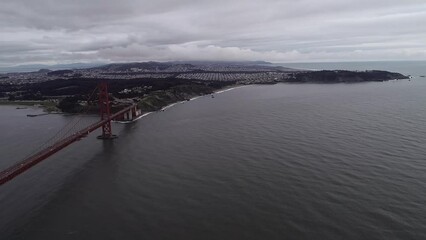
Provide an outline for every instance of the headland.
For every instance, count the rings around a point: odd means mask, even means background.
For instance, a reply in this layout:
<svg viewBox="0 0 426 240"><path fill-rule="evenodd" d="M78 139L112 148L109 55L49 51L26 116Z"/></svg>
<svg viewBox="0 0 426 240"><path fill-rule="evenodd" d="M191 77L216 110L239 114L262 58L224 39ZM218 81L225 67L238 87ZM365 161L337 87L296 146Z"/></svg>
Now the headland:
<svg viewBox="0 0 426 240"><path fill-rule="evenodd" d="M93 90L100 81L108 82L112 103L113 110L130 103L137 103L142 112L148 112L157 111L171 104L182 101L187 101L195 97L214 93L219 90L236 86L256 84L297 83L350 83L386 81L400 79L407 79L408 77L398 73L377 70L371 71L348 71L344 70L324 71L315 71L294 69L272 65L266 62L144 62L140 63L124 63L110 64L92 68L80 69L68 69L52 71L46 69L42 69L36 72L22 73L8 73L0 75L0 104L15 104L32 105L39 104L49 111L60 111L70 113L79 113L84 108L89 108L91 112L98 112L96 103L86 103Z"/></svg>

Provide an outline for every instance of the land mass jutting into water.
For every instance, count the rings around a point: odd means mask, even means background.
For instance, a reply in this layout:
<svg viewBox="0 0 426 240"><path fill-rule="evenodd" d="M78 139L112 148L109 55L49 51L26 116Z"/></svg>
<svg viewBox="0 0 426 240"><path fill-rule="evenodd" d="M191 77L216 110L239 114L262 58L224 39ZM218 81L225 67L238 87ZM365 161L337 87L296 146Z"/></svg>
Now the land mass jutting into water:
<svg viewBox="0 0 426 240"><path fill-rule="evenodd" d="M398 73L377 70L371 71L354 71L338 70L330 71L326 70L318 71L301 70L275 66L266 62L143 62L141 63L119 63L84 69L71 69L51 71L47 69L41 69L37 72L0 74L0 104L26 104L30 105L39 104L45 107L46 111L59 111L71 113L78 113L85 107L97 112L96 102L91 103L87 101L98 83L102 81L108 82L112 103L113 110L129 103L137 103L143 112L157 111L168 105L176 102L188 100L196 96L211 94L221 89L238 85L288 83L352 83L376 81L384 81L400 79L408 79L408 77Z"/></svg>

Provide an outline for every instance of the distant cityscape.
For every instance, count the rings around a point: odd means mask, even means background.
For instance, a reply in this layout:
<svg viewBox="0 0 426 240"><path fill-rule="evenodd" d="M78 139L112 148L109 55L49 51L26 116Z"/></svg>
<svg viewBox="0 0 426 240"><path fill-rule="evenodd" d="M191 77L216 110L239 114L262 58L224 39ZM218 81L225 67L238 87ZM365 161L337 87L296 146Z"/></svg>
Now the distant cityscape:
<svg viewBox="0 0 426 240"><path fill-rule="evenodd" d="M113 64L97 67L85 69L60 70L52 71L48 69L41 69L35 72L19 73L10 73L0 74L0 83L14 85L42 82L61 79L83 78L94 79L143 79L147 78L156 79L174 78L185 79L213 81L232 81L241 84L270 83L275 81L280 82L290 77L296 70L288 68L264 65L258 65L247 63L198 63L194 64L178 63L159 63L150 62L146 63L120 64Z"/></svg>

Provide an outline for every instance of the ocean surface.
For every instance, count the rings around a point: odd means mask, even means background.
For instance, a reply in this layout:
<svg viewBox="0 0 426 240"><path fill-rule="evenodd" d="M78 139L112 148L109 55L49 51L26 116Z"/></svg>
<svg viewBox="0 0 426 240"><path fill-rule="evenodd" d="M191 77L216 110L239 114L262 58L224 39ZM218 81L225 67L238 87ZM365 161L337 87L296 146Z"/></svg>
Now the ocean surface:
<svg viewBox="0 0 426 240"><path fill-rule="evenodd" d="M376 62L372 63L354 63L298 64L298 68L321 69L384 69L412 75L413 79L374 83L340 84L281 84L243 87L175 105L162 112L152 113L131 124L113 124L113 131L120 136L113 141L99 141L94 133L67 148L0 188L0 239L293 239L426 239L426 78L418 77L426 74L426 62ZM14 106L0 106L0 168L4 168L26 156L69 122L75 120L76 116L52 115L29 118L25 114L41 113L38 108L18 109ZM83 121L96 121L96 116L85 116Z"/></svg>

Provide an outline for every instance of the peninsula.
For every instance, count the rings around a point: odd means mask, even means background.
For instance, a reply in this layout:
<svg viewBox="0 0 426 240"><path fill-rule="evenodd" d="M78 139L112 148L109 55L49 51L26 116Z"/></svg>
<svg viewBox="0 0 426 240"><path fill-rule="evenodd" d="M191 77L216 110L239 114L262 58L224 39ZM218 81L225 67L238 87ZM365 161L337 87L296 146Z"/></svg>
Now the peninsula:
<svg viewBox="0 0 426 240"><path fill-rule="evenodd" d="M385 81L399 79L407 79L408 77L401 74L384 71L347 71L343 70L327 71L313 71L293 69L274 65L267 62L143 62L139 63L124 63L110 64L97 67L82 69L66 69L53 71L42 69L36 72L22 73L9 73L0 75L0 103L11 103L32 104L39 103L47 107L48 111L59 111L74 113L80 112L91 92L99 81L107 81L113 102L113 107L119 107L125 104L137 102L142 111L147 112L159 110L165 106L175 102L188 100L196 96L210 94L220 89L237 85L260 84L273 84L282 82L295 83L353 83L373 81ZM94 103L93 111L97 111Z"/></svg>

